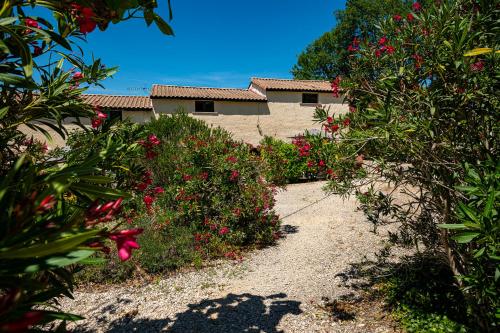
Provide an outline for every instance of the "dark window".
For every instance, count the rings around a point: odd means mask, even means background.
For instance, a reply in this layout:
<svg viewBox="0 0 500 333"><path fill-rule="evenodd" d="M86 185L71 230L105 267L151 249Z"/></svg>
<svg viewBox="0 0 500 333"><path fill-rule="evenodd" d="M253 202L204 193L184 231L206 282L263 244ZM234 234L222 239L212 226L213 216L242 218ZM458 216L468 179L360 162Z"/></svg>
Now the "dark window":
<svg viewBox="0 0 500 333"><path fill-rule="evenodd" d="M302 94L302 103L305 104L318 104L318 94L307 93L303 93L305 94Z"/></svg>
<svg viewBox="0 0 500 333"><path fill-rule="evenodd" d="M122 120L122 112L120 111L109 111L107 112L108 118L109 120L113 120L117 119L118 120Z"/></svg>
<svg viewBox="0 0 500 333"><path fill-rule="evenodd" d="M214 101L195 101L195 112L214 112Z"/></svg>

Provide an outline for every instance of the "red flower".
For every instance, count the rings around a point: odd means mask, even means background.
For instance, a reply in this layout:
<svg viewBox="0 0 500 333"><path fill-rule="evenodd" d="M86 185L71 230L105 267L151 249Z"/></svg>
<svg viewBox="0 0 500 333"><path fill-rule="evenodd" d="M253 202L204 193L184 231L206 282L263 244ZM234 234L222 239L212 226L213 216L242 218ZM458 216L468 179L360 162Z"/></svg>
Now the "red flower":
<svg viewBox="0 0 500 333"><path fill-rule="evenodd" d="M157 145L161 144L161 142L156 135L152 134L148 136L148 141L153 145Z"/></svg>
<svg viewBox="0 0 500 333"><path fill-rule="evenodd" d="M349 126L351 121L350 122L350 118L346 118L345 120L344 118L343 124L345 127Z"/></svg>
<svg viewBox="0 0 500 333"><path fill-rule="evenodd" d="M192 176L188 174L184 174L182 177L184 181L190 181L192 178Z"/></svg>
<svg viewBox="0 0 500 333"><path fill-rule="evenodd" d="M414 2L412 6L412 9L415 11L420 11L422 7L420 3L418 2Z"/></svg>
<svg viewBox="0 0 500 333"><path fill-rule="evenodd" d="M238 179L239 175L239 172L237 170L233 170L231 173L230 178L229 176L230 181L234 181Z"/></svg>
<svg viewBox="0 0 500 333"><path fill-rule="evenodd" d="M25 24L26 26L40 29L40 26L37 21L30 18L26 18L28 19L25 19Z"/></svg>
<svg viewBox="0 0 500 333"><path fill-rule="evenodd" d="M238 160L236 157L232 156L228 157L226 160L227 162L236 163Z"/></svg>
<svg viewBox="0 0 500 333"><path fill-rule="evenodd" d="M334 169L329 169L325 172L333 179L337 178L337 176L333 170Z"/></svg>
<svg viewBox="0 0 500 333"><path fill-rule="evenodd" d="M339 126L340 125L336 124L332 126L331 129L332 133L334 133L338 131L339 130Z"/></svg>
<svg viewBox="0 0 500 333"><path fill-rule="evenodd" d="M81 8L80 6L80 15L77 19L80 27L80 32L85 34L91 32L95 29L97 24L96 23L93 18L95 15L91 7L85 7Z"/></svg>
<svg viewBox="0 0 500 333"><path fill-rule="evenodd" d="M307 167L310 168L314 167L315 164L313 163L315 162L309 161L308 160Z"/></svg>
<svg viewBox="0 0 500 333"><path fill-rule="evenodd" d="M384 36L380 38L378 42L379 45L385 45L387 41L387 38Z"/></svg>
<svg viewBox="0 0 500 333"><path fill-rule="evenodd" d="M207 171L202 172L199 176L201 178L199 179L206 180L208 179L208 175L209 175Z"/></svg>
<svg viewBox="0 0 500 333"><path fill-rule="evenodd" d="M161 194L165 192L165 190L161 187L157 186L159 187L155 187L154 190L154 192L157 194Z"/></svg>
<svg viewBox="0 0 500 333"><path fill-rule="evenodd" d="M144 195L143 201L146 206L148 210L152 207L151 206L155 200L154 198L148 195L146 195L145 197Z"/></svg>
<svg viewBox="0 0 500 333"><path fill-rule="evenodd" d="M39 311L30 311L23 314L22 317L13 322L5 323L0 325L0 330L6 332L24 332L28 330L31 326L35 325L40 322L43 318L45 312Z"/></svg>
<svg viewBox="0 0 500 333"><path fill-rule="evenodd" d="M483 70L484 68L484 62L481 60L478 61L470 65L471 70L474 72L479 72Z"/></svg>
<svg viewBox="0 0 500 333"><path fill-rule="evenodd" d="M238 217L241 215L241 209L239 208L237 208L233 210L233 214Z"/></svg>
<svg viewBox="0 0 500 333"><path fill-rule="evenodd" d="M397 21L398 22L402 20L402 16L398 14L397 14L393 16L394 21Z"/></svg>
<svg viewBox="0 0 500 333"><path fill-rule="evenodd" d="M334 97L339 98L340 96L340 86L339 86L341 79L341 77L336 77L331 84L332 90Z"/></svg>
<svg viewBox="0 0 500 333"><path fill-rule="evenodd" d="M42 48L38 46L34 46L33 54L34 56L38 56L42 54L43 53L43 49Z"/></svg>
<svg viewBox="0 0 500 333"><path fill-rule="evenodd" d="M349 112L353 113L356 112L356 107L354 106L349 106Z"/></svg>
<svg viewBox="0 0 500 333"><path fill-rule="evenodd" d="M327 117L327 121L329 124L333 123L333 117L329 116Z"/></svg>
<svg viewBox="0 0 500 333"><path fill-rule="evenodd" d="M132 249L139 249L140 247L136 240L136 237L143 232L143 229L132 229L128 230L122 230L118 232L113 233L109 235L109 239L110 239L116 242L117 249L120 260L125 261L130 258L132 253Z"/></svg>
<svg viewBox="0 0 500 333"><path fill-rule="evenodd" d="M412 13L408 13L407 15L407 19L410 23L411 22L414 20L414 15Z"/></svg>
<svg viewBox="0 0 500 333"><path fill-rule="evenodd" d="M98 118L95 118L91 120L91 124L94 129L95 129L102 125L103 122L102 119Z"/></svg>
<svg viewBox="0 0 500 333"><path fill-rule="evenodd" d="M37 212L44 212L50 210L54 207L57 202L57 201L54 195L48 195L42 200L36 209Z"/></svg>
<svg viewBox="0 0 500 333"><path fill-rule="evenodd" d="M150 160L155 158L157 155L158 154L153 151L146 151L145 157Z"/></svg>
<svg viewBox="0 0 500 333"><path fill-rule="evenodd" d="M327 164L323 161L325 160L320 160L318 164L320 167L323 167Z"/></svg>
<svg viewBox="0 0 500 333"><path fill-rule="evenodd" d="M381 56L382 52L382 50L378 49L376 50L375 51L375 55L377 58Z"/></svg>
<svg viewBox="0 0 500 333"><path fill-rule="evenodd" d="M100 119L106 119L108 117L107 114L102 113L100 110L96 110L97 117Z"/></svg>
<svg viewBox="0 0 500 333"><path fill-rule="evenodd" d="M358 49L357 48L350 44L347 49L349 52L354 52Z"/></svg>
<svg viewBox="0 0 500 333"><path fill-rule="evenodd" d="M80 80L84 78L84 77L83 73L79 72L75 72L77 73L74 73L72 79L76 81L76 80Z"/></svg>
<svg viewBox="0 0 500 333"><path fill-rule="evenodd" d="M219 230L219 235L221 235L221 236L229 233L230 231L228 227L224 227Z"/></svg>
<svg viewBox="0 0 500 333"><path fill-rule="evenodd" d="M394 46L388 45L386 48L387 53L389 54L393 54L395 52L395 48L393 47Z"/></svg>

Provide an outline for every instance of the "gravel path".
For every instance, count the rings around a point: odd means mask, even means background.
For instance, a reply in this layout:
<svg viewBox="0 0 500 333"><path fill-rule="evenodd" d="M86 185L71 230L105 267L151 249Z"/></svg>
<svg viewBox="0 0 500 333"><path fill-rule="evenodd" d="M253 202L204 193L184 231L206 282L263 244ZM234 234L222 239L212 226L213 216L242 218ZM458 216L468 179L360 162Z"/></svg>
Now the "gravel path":
<svg viewBox="0 0 500 333"><path fill-rule="evenodd" d="M277 245L253 252L240 263L222 261L202 270L184 273L142 286L130 287L114 287L105 291L77 292L74 300L63 300L63 306L65 310L83 315L87 319L70 328L76 331L106 332L156 332L160 331L179 332L384 332L397 332L389 319L385 318L380 305L360 303L353 305L358 309L352 313L348 311L342 313L347 320L336 321L328 304L343 297L354 301L360 295L342 281L342 274L349 270L350 265L374 257L374 253L383 246L383 229L376 235L371 232L371 226L356 208L355 200L343 200L335 195L327 196L322 190L323 182L291 185L277 196L277 210L283 219L283 229L286 235Z"/></svg>

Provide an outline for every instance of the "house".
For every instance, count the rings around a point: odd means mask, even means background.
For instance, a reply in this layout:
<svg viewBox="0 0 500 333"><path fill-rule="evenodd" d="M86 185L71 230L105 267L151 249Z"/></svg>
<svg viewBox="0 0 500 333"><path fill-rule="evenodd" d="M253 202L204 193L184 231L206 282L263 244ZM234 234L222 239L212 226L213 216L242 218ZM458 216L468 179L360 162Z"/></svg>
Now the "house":
<svg viewBox="0 0 500 333"><path fill-rule="evenodd" d="M99 95L83 95L90 105L98 105L109 113L110 117L128 118L135 122L146 122L163 114L171 114L178 111L183 110L198 119L202 119L215 126L220 126L232 132L235 137L255 144L259 142L263 135L271 135L284 139L288 139L302 132L306 129L320 128L320 124L313 124L313 117L316 107L321 105L337 113L343 113L347 111L347 106L342 103L342 99L333 97L330 82L315 80L296 80L261 78L252 78L248 89L196 87L153 84L150 96L121 96Z"/></svg>

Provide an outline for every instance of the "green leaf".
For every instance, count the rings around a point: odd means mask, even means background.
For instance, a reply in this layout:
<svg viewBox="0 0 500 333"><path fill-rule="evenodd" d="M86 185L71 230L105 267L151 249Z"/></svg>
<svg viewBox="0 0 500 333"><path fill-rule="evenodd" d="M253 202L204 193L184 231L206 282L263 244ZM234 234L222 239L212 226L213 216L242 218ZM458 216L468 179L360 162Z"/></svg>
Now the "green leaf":
<svg viewBox="0 0 500 333"><path fill-rule="evenodd" d="M475 56L483 54L490 53L493 51L491 48L476 48L472 50L465 53L464 56L467 57Z"/></svg>
<svg viewBox="0 0 500 333"><path fill-rule="evenodd" d="M93 237L101 231L99 230L94 230L85 232L58 239L45 244L41 244L28 247L23 247L19 249L2 249L0 256L1 259L9 259L32 258L38 258L47 256L58 253L64 253L73 249L87 240Z"/></svg>
<svg viewBox="0 0 500 333"><path fill-rule="evenodd" d="M43 270L57 268L77 263L80 263L85 260L95 252L95 250L78 250L67 253L63 256L59 256L53 257L48 258L42 262L28 266L25 270L26 273L34 273L38 271Z"/></svg>
<svg viewBox="0 0 500 333"><path fill-rule="evenodd" d="M156 14L154 14L154 20L157 26L163 34L174 36L174 32L168 23L165 22L161 17Z"/></svg>
<svg viewBox="0 0 500 333"><path fill-rule="evenodd" d="M7 114L10 107L8 106L6 106L0 109L0 119L2 119Z"/></svg>
<svg viewBox="0 0 500 333"><path fill-rule="evenodd" d="M477 232L464 232L466 233L462 233L451 238L453 239L457 242L461 244L468 243L472 241L475 238L481 234Z"/></svg>
<svg viewBox="0 0 500 333"><path fill-rule="evenodd" d="M87 183L83 183L79 182L81 183L72 184L70 187L71 190L77 191L87 196L91 199L94 200L98 198L107 199L117 199L121 197L130 197L130 195L121 191L109 188L98 186L92 185Z"/></svg>
<svg viewBox="0 0 500 333"><path fill-rule="evenodd" d="M439 228L455 230L462 229L466 229L467 227L463 224L439 224L437 225Z"/></svg>
<svg viewBox="0 0 500 333"><path fill-rule="evenodd" d="M477 224L480 224L480 220L473 210L472 209L461 202L459 204L459 209L464 213L473 221Z"/></svg>
<svg viewBox="0 0 500 333"><path fill-rule="evenodd" d="M485 251L485 247L481 248L480 250L476 251L475 255L474 253L474 258L477 258L483 255Z"/></svg>

